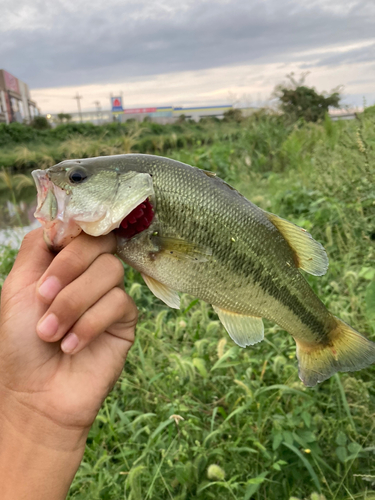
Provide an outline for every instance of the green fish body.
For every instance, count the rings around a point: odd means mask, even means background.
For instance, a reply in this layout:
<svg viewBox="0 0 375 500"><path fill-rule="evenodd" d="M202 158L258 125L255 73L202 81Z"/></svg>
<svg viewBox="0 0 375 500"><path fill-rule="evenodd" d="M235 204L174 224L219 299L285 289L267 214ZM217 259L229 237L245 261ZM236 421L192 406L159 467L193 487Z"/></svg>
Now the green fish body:
<svg viewBox="0 0 375 500"><path fill-rule="evenodd" d="M179 308L179 292L188 293L212 304L228 333L237 344L243 347L262 341L264 334L262 318L274 321L293 336L296 342L300 378L307 386L315 385L338 371L358 370L375 362L375 345L330 313L309 286L299 268L317 276L326 273L328 261L324 248L303 229L259 208L214 174L170 159L148 155L121 155L109 157L65 161L41 173L35 173L40 199L36 214L51 234L50 224L57 226L55 241L47 233L47 240L56 248L63 237L77 233L77 228L95 236L116 230L119 258L141 272L153 293L171 307ZM46 207L53 205L54 211L49 220L45 220ZM58 202L51 204L52 191ZM62 203L65 220L61 216Z"/></svg>

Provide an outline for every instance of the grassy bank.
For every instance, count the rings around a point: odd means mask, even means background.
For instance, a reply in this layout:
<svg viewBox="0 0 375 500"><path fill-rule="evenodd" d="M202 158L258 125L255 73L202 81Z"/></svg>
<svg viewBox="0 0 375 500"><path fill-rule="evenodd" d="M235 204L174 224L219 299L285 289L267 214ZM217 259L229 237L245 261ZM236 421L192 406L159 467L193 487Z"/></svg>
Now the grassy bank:
<svg viewBox="0 0 375 500"><path fill-rule="evenodd" d="M140 500L273 499L305 498L348 499L374 500L373 485L375 470L374 412L375 404L374 367L352 374L340 374L312 389L306 389L298 379L294 340L274 324L266 323L266 340L253 348L242 349L234 345L221 326L209 305L183 295L181 311L171 310L152 296L137 273L126 268L126 286L141 311L136 343L129 356L123 375L106 401L90 433L84 461L71 488L70 499ZM180 131L160 128L153 137L163 138L141 151L162 154L217 173L258 205L304 227L325 246L331 264L325 277L306 277L314 290L334 314L375 340L375 115L371 111L350 122L333 122L328 119L319 124L288 124L279 117L261 113L240 123L179 124ZM65 158L136 152L149 133L134 124L119 135L94 137L77 134L62 140L37 138L41 142L10 143L0 148L0 166L14 167L17 163L9 159L16 146L38 154L55 151L49 160L34 159L38 166L45 166ZM7 274L12 256L4 250L0 271ZM19 160L18 168L35 164ZM182 144L172 140L173 134L185 140Z"/></svg>
<svg viewBox="0 0 375 500"><path fill-rule="evenodd" d="M53 129L39 131L20 124L0 125L0 164L14 171L30 168L45 168L68 158L87 157L129 153L129 152L161 154L171 150L180 149L193 146L197 144L206 145L221 141L234 139L240 135L239 127L232 123L221 123L217 120L210 120L205 123L183 122L170 125L162 125L150 122L139 123L133 122L123 124L113 123L97 126L90 124L62 124Z"/></svg>

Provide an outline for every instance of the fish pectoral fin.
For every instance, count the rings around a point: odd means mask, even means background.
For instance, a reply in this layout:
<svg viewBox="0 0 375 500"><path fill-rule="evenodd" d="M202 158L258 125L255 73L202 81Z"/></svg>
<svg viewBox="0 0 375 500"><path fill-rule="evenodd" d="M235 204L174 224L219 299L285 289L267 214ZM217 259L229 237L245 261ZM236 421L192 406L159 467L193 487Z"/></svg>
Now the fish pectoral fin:
<svg viewBox="0 0 375 500"><path fill-rule="evenodd" d="M212 254L212 250L208 247L189 242L183 239L173 237L161 236L157 235L152 237L152 241L159 249L159 253L166 254L172 258L183 260L189 260L199 262L206 262Z"/></svg>
<svg viewBox="0 0 375 500"><path fill-rule="evenodd" d="M176 291L163 284L151 277L142 273L141 274L145 282L153 294L167 305L172 308L176 309L180 309L180 297Z"/></svg>
<svg viewBox="0 0 375 500"><path fill-rule="evenodd" d="M244 347L258 343L264 339L264 327L262 318L248 315L243 315L239 314L213 306L213 308L218 315L221 322L230 336L239 346Z"/></svg>
<svg viewBox="0 0 375 500"><path fill-rule="evenodd" d="M294 224L271 213L265 212L267 217L280 232L291 248L294 254L296 266L313 275L318 276L324 275L328 268L328 258L325 249L320 243L313 239L311 235L304 229Z"/></svg>

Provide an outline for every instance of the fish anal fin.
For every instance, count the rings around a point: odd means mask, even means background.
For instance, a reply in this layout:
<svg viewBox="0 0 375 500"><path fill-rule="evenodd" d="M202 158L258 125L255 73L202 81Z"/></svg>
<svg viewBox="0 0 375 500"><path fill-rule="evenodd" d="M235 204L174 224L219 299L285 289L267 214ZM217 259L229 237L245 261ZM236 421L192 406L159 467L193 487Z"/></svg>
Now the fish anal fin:
<svg viewBox="0 0 375 500"><path fill-rule="evenodd" d="M151 238L153 242L159 249L159 253L163 253L174 259L185 260L189 260L199 262L206 262L212 254L212 250L208 247L187 241L181 238L156 235Z"/></svg>
<svg viewBox="0 0 375 500"><path fill-rule="evenodd" d="M292 223L273 214L266 212L266 216L279 231L287 242L294 253L294 258L296 266L313 275L318 276L324 275L328 268L328 258L325 249L320 243L313 239L311 235L304 229Z"/></svg>
<svg viewBox="0 0 375 500"><path fill-rule="evenodd" d="M299 377L306 386L313 386L327 379L337 372L357 371L367 367L375 362L375 343L370 341L341 320L335 317L336 322L336 326L329 335L328 342L324 344L313 345L302 342L296 339L297 349L296 353L299 365Z"/></svg>
<svg viewBox="0 0 375 500"><path fill-rule="evenodd" d="M180 297L176 291L163 284L151 277L142 273L142 276L145 282L153 294L171 308L178 309L180 308Z"/></svg>
<svg viewBox="0 0 375 500"><path fill-rule="evenodd" d="M235 343L242 347L255 344L263 340L264 336L264 327L262 318L248 315L243 315L239 314L213 306L214 310L218 315L221 322L228 333Z"/></svg>

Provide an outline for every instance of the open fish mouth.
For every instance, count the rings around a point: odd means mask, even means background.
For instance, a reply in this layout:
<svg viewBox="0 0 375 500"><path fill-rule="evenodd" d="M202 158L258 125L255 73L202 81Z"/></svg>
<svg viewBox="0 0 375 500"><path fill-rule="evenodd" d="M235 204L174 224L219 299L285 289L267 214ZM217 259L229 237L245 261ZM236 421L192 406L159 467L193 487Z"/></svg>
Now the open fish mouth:
<svg viewBox="0 0 375 500"><path fill-rule="evenodd" d="M115 230L118 237L128 239L151 226L154 216L154 206L152 200L154 194L152 178L149 174L136 172L126 172L121 177L117 174L109 178L108 182L112 189L108 188L104 183L102 192L96 197L91 198L90 185L87 195L87 181L80 185L79 180L70 179L71 172L78 176L82 172L74 166L70 168L61 169L34 170L32 174L37 188L37 208L34 215L44 228L44 239L51 250L58 251L64 247L82 231L91 236L101 236Z"/></svg>
<svg viewBox="0 0 375 500"><path fill-rule="evenodd" d="M65 191L54 184L50 179L47 172L39 169L32 172L33 177L37 188L37 207L34 216L44 227L44 238L49 248L54 251L59 251L80 233L82 229L66 214L66 208L69 202L70 197Z"/></svg>
<svg viewBox="0 0 375 500"><path fill-rule="evenodd" d="M46 171L40 170L34 170L32 173L37 189L37 208L34 215L40 222L50 222L58 217L61 221L63 219L65 204L66 193L61 189L53 184L50 180Z"/></svg>

